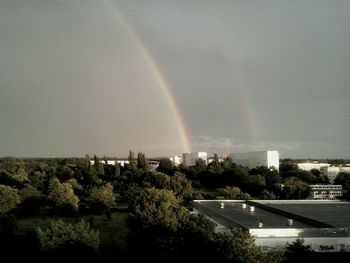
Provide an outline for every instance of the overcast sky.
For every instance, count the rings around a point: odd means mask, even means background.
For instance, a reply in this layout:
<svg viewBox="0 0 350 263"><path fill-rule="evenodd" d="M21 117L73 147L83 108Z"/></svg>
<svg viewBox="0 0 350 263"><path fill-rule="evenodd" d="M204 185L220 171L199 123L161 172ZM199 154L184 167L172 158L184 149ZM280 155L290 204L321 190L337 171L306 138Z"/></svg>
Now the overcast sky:
<svg viewBox="0 0 350 263"><path fill-rule="evenodd" d="M291 0L287 1L269 0L144 0L100 0L0 0L0 156L82 156L86 153L115 156L126 156L129 149L146 152L146 156L179 155L184 151L172 111L150 67L138 47L141 43L153 58L170 84L189 134L194 150L221 153L255 150L279 150L281 157L350 158L350 0ZM126 23L141 42L137 44L126 28Z"/></svg>

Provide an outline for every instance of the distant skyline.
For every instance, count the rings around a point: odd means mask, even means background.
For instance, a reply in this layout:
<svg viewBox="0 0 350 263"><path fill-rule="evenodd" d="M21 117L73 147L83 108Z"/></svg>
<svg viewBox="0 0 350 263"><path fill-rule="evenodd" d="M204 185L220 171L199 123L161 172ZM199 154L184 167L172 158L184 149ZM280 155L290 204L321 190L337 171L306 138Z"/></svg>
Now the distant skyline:
<svg viewBox="0 0 350 263"><path fill-rule="evenodd" d="M177 1L163 0L138 1L134 0L0 0L0 156L37 157L83 156L87 153L110 156L127 156L129 150L146 152L146 156L168 156L190 151L205 151L209 154L263 150L279 150L281 158L350 158L350 50L350 2L346 0L307 0L303 1L245 0L181 0Z"/></svg>

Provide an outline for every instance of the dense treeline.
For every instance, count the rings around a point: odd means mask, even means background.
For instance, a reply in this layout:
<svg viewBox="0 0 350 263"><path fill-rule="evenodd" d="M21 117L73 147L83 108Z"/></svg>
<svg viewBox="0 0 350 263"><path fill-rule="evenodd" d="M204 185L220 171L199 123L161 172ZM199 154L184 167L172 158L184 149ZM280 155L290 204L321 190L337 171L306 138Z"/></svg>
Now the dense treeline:
<svg viewBox="0 0 350 263"><path fill-rule="evenodd" d="M0 246L4 252L3 256L20 257L32 257L39 260L61 259L65 256L104 260L125 256L131 259L149 259L155 261L170 261L219 259L224 262L279 262L284 259L281 254L264 252L254 245L254 241L248 233L240 230L233 230L227 234L215 233L213 223L204 217L190 214L191 200L201 198L247 199L253 198L270 199L292 199L305 198L309 192L309 184L328 183L327 178L321 176L318 171L305 172L298 169L296 165L288 161L282 163L279 171L265 167L258 167L250 170L236 165L229 158L220 163L216 154L213 162L207 165L201 160L197 160L196 165L192 167L180 166L176 167L167 159L161 160L159 166L155 171L151 170L144 153L138 153L136 158L131 150L128 159L129 163L122 167L117 163L112 165L94 156L92 165L89 155L84 158L50 159L24 159L6 158L0 159ZM128 238L127 247L122 253L112 245L106 246L107 239L94 226L94 215L102 216L106 222L112 221L119 204L128 207L127 234ZM17 221L40 217L46 223L44 228L38 227L21 235L17 234ZM335 181L343 185L347 192L350 188L350 175L341 173Z"/></svg>

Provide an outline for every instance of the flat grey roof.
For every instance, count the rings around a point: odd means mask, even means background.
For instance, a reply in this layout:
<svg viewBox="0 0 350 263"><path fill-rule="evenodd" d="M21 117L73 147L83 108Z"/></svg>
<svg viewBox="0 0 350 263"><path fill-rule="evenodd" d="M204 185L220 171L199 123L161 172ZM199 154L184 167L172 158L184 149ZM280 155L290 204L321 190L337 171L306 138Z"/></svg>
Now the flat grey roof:
<svg viewBox="0 0 350 263"><path fill-rule="evenodd" d="M289 218L285 216L254 206L255 212L249 212L249 204L246 209L241 208L244 202L230 201L224 201L224 208L220 208L221 201L202 201L196 201L194 207L201 212L212 218L220 223L229 227L243 227L247 229L258 228L259 222L263 223L262 229L263 228L315 228L315 226L298 220L293 219L293 225L288 227L287 221Z"/></svg>
<svg viewBox="0 0 350 263"><path fill-rule="evenodd" d="M289 203L285 201L282 204L277 201L255 201L255 202L263 204L267 206L298 215L315 220L321 221L334 227L350 227L350 202L339 202L341 201L333 202L322 202L324 201L315 202L299 201L301 202L292 201Z"/></svg>

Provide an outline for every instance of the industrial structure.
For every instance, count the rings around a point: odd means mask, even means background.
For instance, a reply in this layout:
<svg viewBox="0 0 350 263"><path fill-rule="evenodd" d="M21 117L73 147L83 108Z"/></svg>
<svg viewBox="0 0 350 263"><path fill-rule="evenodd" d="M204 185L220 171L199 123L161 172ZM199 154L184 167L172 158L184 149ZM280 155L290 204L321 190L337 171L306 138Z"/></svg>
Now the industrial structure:
<svg viewBox="0 0 350 263"><path fill-rule="evenodd" d="M287 244L292 242L299 238L304 239L306 245L310 245L312 249L318 252L325 252L350 251L350 202L335 201L303 200L251 200L247 201L241 200L194 200L194 213L202 213L208 217L217 224L216 232L227 232L231 228L242 228L247 230L255 239L256 244L266 250L277 249L283 249Z"/></svg>

